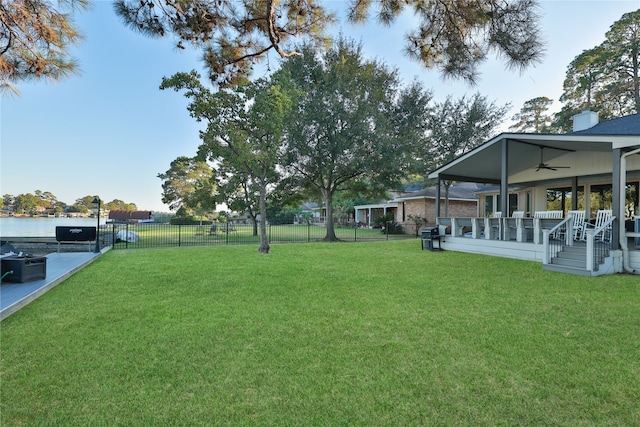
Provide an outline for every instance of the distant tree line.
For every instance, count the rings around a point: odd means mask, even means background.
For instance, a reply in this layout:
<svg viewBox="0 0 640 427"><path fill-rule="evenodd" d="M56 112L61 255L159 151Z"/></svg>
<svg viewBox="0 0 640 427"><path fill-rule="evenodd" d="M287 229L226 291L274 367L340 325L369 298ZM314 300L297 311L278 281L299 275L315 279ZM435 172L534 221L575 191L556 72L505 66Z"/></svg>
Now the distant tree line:
<svg viewBox="0 0 640 427"><path fill-rule="evenodd" d="M57 197L50 192L46 191L37 190L33 193L20 194L16 196L9 194L4 194L0 200L0 204L4 210L11 211L16 214L71 213L88 213L90 209L95 209L97 206L93 204L93 200L98 196L87 196L77 199L74 204L69 205L57 199ZM135 203L127 203L121 200L115 199L109 202L101 201L101 208L109 210L137 210Z"/></svg>

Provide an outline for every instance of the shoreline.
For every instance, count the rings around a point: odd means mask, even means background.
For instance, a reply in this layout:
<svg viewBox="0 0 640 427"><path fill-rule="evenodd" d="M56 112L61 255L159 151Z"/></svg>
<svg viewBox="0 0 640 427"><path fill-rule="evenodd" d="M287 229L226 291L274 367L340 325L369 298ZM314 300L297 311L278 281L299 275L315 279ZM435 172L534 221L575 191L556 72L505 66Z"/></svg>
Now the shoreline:
<svg viewBox="0 0 640 427"><path fill-rule="evenodd" d="M36 218L47 218L51 219L62 218L91 218L95 217L95 214L89 213L67 213L50 215L48 214L22 214L4 213L0 213L0 218L27 218L31 219Z"/></svg>

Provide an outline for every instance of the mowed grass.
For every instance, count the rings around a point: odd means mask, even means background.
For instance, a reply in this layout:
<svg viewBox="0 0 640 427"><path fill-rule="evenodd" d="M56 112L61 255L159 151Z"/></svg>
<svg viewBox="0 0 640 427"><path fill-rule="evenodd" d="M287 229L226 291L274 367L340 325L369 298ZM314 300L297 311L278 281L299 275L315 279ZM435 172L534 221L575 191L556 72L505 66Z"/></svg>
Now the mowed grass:
<svg viewBox="0 0 640 427"><path fill-rule="evenodd" d="M524 425L529 426L640 426L640 281L637 276L580 277L543 271L537 263L449 252L433 253L421 250L419 240L367 243L273 245L270 255L261 255L251 246L112 251L1 323L2 366L0 424L8 426L33 425L60 426L209 426L213 425L434 426Z"/></svg>

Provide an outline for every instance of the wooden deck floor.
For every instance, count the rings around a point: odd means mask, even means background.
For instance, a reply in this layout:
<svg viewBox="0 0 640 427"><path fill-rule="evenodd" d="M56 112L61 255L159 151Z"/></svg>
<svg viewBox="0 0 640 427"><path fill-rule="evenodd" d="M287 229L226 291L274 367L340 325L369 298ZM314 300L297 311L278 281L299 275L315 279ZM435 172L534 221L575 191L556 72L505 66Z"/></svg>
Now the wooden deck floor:
<svg viewBox="0 0 640 427"><path fill-rule="evenodd" d="M66 253L53 253L46 255L47 260L46 269L46 275L45 279L29 281L22 283L2 283L0 286L0 321L11 315L43 294L85 266L92 262L101 255L91 252L70 252Z"/></svg>

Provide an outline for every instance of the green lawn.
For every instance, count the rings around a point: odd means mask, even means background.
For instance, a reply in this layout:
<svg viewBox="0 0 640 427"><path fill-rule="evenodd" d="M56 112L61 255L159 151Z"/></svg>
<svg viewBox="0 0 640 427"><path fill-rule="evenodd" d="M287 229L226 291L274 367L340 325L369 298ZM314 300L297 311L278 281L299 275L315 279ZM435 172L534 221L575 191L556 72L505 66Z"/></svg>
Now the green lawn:
<svg viewBox="0 0 640 427"><path fill-rule="evenodd" d="M623 275L587 278L543 271L537 263L457 253L420 251L419 240L393 242L273 245L270 255L258 255L256 246L197 247L110 252L39 299L1 323L1 366L0 424L8 426L209 426L213 425L440 426L520 425L533 426L640 426L640 279Z"/></svg>

